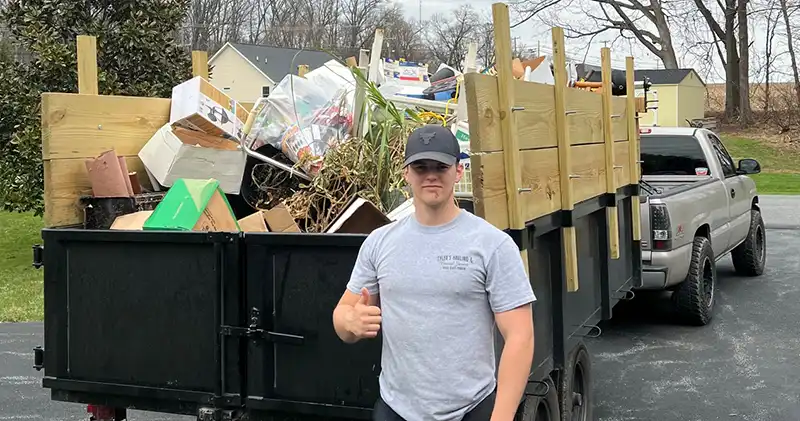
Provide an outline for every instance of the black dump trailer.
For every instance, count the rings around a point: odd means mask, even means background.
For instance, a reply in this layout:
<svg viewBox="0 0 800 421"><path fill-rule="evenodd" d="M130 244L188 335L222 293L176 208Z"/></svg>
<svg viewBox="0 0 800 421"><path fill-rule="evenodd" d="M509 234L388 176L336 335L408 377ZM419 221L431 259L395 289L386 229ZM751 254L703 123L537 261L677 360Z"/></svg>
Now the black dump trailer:
<svg viewBox="0 0 800 421"><path fill-rule="evenodd" d="M347 283L359 249L366 236L341 234L244 233L90 230L74 229L43 229L44 246L35 250L35 264L44 267L44 344L36 353L36 366L44 371L43 386L51 390L52 399L115 409L116 419L124 418L125 409L196 415L203 420L230 419L369 420L379 390L381 337L351 345L342 343L332 327L332 312ZM581 338L600 334L597 322L610 317L613 306L640 282L640 247L633 241L631 207L637 185L619 188L615 200L619 212L620 258L610 259L607 235L606 194L575 205L572 216L576 228L580 289L567 293L562 262L562 210L532 221L516 239L527 243L530 279L538 299L534 307L536 356L521 419L557 420L563 410L592 412L591 363ZM530 419L533 410L546 411L547 417Z"/></svg>

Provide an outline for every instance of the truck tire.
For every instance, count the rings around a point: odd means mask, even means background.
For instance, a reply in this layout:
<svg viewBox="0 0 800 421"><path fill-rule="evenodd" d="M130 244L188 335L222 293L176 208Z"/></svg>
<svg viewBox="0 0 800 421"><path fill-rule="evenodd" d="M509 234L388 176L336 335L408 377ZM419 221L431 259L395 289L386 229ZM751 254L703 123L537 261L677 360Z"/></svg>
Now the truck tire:
<svg viewBox="0 0 800 421"><path fill-rule="evenodd" d="M532 396L525 396L515 417L515 421L561 421L561 416L559 408L559 404L558 393L555 385L549 377L544 380L548 387L548 392L544 397Z"/></svg>
<svg viewBox="0 0 800 421"><path fill-rule="evenodd" d="M686 278L673 293L672 298L678 316L690 324L700 326L708 324L712 317L716 284L716 270L714 257L710 241L704 237L695 237L694 241L689 270Z"/></svg>
<svg viewBox="0 0 800 421"><path fill-rule="evenodd" d="M766 257L766 239L764 223L759 210L751 209L751 219L749 231L745 241L732 250L731 255L736 272L741 275L748 276L760 276L764 272Z"/></svg>
<svg viewBox="0 0 800 421"><path fill-rule="evenodd" d="M593 397L591 365L590 355L584 343L580 342L570 353L559 387L559 403L562 421L593 421Z"/></svg>

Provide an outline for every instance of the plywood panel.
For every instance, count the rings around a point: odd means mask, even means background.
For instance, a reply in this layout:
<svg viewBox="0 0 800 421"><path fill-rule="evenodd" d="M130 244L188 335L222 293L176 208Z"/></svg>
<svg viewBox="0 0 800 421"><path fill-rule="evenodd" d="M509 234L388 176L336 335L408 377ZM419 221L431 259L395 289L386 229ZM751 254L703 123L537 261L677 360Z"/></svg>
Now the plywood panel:
<svg viewBox="0 0 800 421"><path fill-rule="evenodd" d="M86 171L84 158L49 160L44 162L44 178L45 192L44 197L45 205L44 222L46 227L56 227L83 223L83 214L79 206L79 196L91 194L91 186ZM126 161L129 172L136 171L141 184L149 189L151 185L140 160L134 156L127 156Z"/></svg>
<svg viewBox="0 0 800 421"><path fill-rule="evenodd" d="M158 129L169 121L171 100L160 98L85 95L65 93L44 93L42 101L42 136L44 160L70 158L93 158L112 148L121 156L134 156Z"/></svg>
<svg viewBox="0 0 800 421"><path fill-rule="evenodd" d="M520 152L522 164L522 188L531 188L530 192L520 193L520 204L523 218L526 222L561 209L561 200L557 148L524 150ZM501 229L509 228L504 172L503 152L476 154L471 159L473 190L476 212L482 214L487 221ZM584 145L572 146L572 174L579 177L572 180L574 200L578 202L600 195L605 191L604 148L603 144Z"/></svg>

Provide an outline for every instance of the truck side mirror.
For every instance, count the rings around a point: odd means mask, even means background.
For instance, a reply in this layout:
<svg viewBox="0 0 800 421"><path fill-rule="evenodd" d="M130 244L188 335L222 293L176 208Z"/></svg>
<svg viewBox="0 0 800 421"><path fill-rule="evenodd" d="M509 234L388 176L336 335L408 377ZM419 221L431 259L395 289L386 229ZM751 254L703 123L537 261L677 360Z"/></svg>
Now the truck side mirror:
<svg viewBox="0 0 800 421"><path fill-rule="evenodd" d="M757 160L753 159L741 159L738 163L738 167L737 172L740 174L757 174L761 172L760 165Z"/></svg>

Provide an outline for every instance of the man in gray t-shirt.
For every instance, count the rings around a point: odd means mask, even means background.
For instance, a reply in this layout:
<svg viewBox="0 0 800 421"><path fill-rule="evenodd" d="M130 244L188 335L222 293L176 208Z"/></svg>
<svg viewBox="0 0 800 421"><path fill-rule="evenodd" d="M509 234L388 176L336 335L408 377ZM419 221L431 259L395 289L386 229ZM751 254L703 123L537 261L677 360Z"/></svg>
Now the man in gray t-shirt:
<svg viewBox="0 0 800 421"><path fill-rule="evenodd" d="M531 304L535 298L517 247L508 235L482 219L458 208L453 199L453 187L463 173L457 141L450 131L441 126L427 125L411 134L406 148L405 177L415 196L415 213L372 232L362 245L346 291L334 313L334 328L346 343L376 337L380 329L383 338L382 369L379 380L380 394L374 413L376 421L511 421L523 394L533 357L533 328ZM505 344L496 377L494 339L495 324L503 335Z"/></svg>

